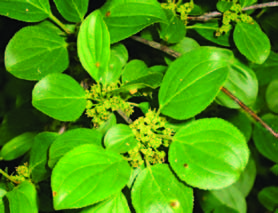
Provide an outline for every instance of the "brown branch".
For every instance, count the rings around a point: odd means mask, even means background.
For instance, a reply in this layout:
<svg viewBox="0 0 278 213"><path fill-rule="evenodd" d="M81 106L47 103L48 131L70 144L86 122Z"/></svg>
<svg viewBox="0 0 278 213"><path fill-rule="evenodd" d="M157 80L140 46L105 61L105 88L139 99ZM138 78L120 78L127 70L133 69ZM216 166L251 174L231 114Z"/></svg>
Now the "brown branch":
<svg viewBox="0 0 278 213"><path fill-rule="evenodd" d="M220 16L223 14L217 11L215 11L213 12L206 13L200 16L190 16L189 15L188 20L195 21L201 21L205 22ZM276 7L278 6L278 2L266 2L268 3L263 3L249 6L242 9L242 11L245 11L259 9L272 7Z"/></svg>
<svg viewBox="0 0 278 213"><path fill-rule="evenodd" d="M276 132L267 124L253 111L248 107L240 100L235 96L226 88L222 87L221 90L223 92L233 100L247 113L251 116L253 117L253 119L260 123L263 127L267 130L276 138L278 138L278 133ZM181 56L181 54L171 49L167 46L166 46L154 41L150 41L140 37L136 36L132 36L131 38L137 41L152 47L156 49L160 50L176 58L180 56Z"/></svg>

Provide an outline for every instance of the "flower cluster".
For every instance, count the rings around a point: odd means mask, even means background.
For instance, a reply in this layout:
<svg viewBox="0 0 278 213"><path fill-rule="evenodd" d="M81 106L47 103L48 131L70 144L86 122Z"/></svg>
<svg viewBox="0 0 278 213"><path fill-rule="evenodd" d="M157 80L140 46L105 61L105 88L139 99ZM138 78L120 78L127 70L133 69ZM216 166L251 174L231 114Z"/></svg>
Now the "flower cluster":
<svg viewBox="0 0 278 213"><path fill-rule="evenodd" d="M229 10L228 10L223 13L222 26L217 30L215 35L218 36L219 36L230 31L232 28L231 22L240 22L249 23L253 23L253 21L252 17L242 12L242 8L240 4L236 2L238 1L237 0L233 0L233 4Z"/></svg>
<svg viewBox="0 0 278 213"><path fill-rule="evenodd" d="M158 114L154 111L149 110L144 117L140 117L131 124L130 126L135 136L139 143L135 148L128 152L130 159L132 159L130 163L133 167L137 167L143 164L142 155L146 162L151 164L164 163L166 154L162 149L164 147L168 147L171 140L173 134L173 130L165 127L166 119L158 116Z"/></svg>
<svg viewBox="0 0 278 213"><path fill-rule="evenodd" d="M190 1L183 4L180 3L183 1L177 1L179 2L175 3L175 0L167 0L167 3L162 3L161 6L162 8L170 10L175 14L176 14L176 12L180 14L180 19L185 22L185 26L187 24L187 20L188 14L192 11L194 7L194 3L193 0Z"/></svg>
<svg viewBox="0 0 278 213"><path fill-rule="evenodd" d="M12 177L15 182L20 183L26 180L30 179L30 171L28 167L28 163L24 163L24 165L19 165L21 166L16 167L16 172L17 174L13 176Z"/></svg>
<svg viewBox="0 0 278 213"><path fill-rule="evenodd" d="M100 84L96 84L92 86L91 85L91 89L86 91L87 93L87 97L86 114L87 116L92 118L92 121L95 127L98 127L109 118L110 114L114 111L120 110L125 113L128 117L133 113L133 107L127 102L118 94L113 93L113 91L117 90L120 86L116 83L105 86Z"/></svg>

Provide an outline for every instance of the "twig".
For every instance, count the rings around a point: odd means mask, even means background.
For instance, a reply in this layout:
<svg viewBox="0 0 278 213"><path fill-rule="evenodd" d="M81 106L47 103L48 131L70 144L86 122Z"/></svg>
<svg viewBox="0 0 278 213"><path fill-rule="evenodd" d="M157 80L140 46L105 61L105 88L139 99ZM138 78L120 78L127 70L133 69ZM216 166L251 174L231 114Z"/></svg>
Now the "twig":
<svg viewBox="0 0 278 213"><path fill-rule="evenodd" d="M188 20L195 21L201 21L205 22L215 18L222 15L223 14L217 11L215 11L213 12L206 13L200 16L190 16L189 15ZM278 2L266 2L268 3L263 3L249 6L242 9L242 11L245 11L258 9L272 7L276 7L278 6Z"/></svg>
<svg viewBox="0 0 278 213"><path fill-rule="evenodd" d="M222 87L221 90L223 92L233 100L246 112L253 117L253 119L260 123L263 127L267 130L276 138L278 138L278 133L276 132L267 124L253 111L248 107L240 100L235 96L226 88ZM162 51L176 58L180 56L181 54L169 48L168 46L162 45L159 43L154 41L150 41L140 37L136 36L132 36L131 38L142 43L157 49Z"/></svg>

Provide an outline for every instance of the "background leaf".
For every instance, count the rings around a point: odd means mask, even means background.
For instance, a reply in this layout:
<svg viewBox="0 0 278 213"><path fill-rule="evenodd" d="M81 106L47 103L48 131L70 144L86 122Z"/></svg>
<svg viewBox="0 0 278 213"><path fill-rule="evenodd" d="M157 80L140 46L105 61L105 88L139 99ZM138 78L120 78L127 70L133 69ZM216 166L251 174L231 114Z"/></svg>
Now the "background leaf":
<svg viewBox="0 0 278 213"><path fill-rule="evenodd" d="M78 119L81 115L85 109L86 105L86 98L84 89L71 77L67 75L63 74L58 74L54 73L49 75L45 77L36 84L33 90L32 97L32 103L34 107L41 111L49 116L62 121L74 121Z"/></svg>
<svg viewBox="0 0 278 213"><path fill-rule="evenodd" d="M275 113L278 113L278 79L273 79L275 80L271 81L267 88L265 98L266 98L266 102L270 110Z"/></svg>
<svg viewBox="0 0 278 213"><path fill-rule="evenodd" d="M22 21L31 22L37 22L41 21L45 19L51 15L49 0L27 0L29 1L23 0L1 0L0 3L0 15L2 15L15 19Z"/></svg>
<svg viewBox="0 0 278 213"><path fill-rule="evenodd" d="M50 170L47 166L48 158L48 154L49 148L53 141L57 138L58 134L59 133L49 132L43 132L39 134L34 138L34 142L30 153L29 168L31 172L31 178L33 182L37 183L41 181L46 179L50 174Z"/></svg>
<svg viewBox="0 0 278 213"><path fill-rule="evenodd" d="M171 166L181 180L192 186L202 189L220 189L228 186L237 181L247 164L249 156L249 150L244 137L240 131L232 125L224 120L216 118L208 118L199 120L193 121L178 131L173 138L173 142L170 146L169 155L169 161Z"/></svg>
<svg viewBox="0 0 278 213"><path fill-rule="evenodd" d="M230 51L223 49L211 47L200 47L189 52L176 59L169 67L163 79L159 92L159 101L160 109L162 113L175 119L182 120L192 117L204 110L214 99L218 93L222 85L224 84L228 74L228 67L233 60L233 55Z"/></svg>
<svg viewBox="0 0 278 213"><path fill-rule="evenodd" d="M128 37L138 32L144 28L154 23L163 21L167 22L166 16L161 7L159 3L155 0L143 0L139 1L135 0L108 0L104 6L100 8L103 15L111 36L111 43L115 43Z"/></svg>
<svg viewBox="0 0 278 213"><path fill-rule="evenodd" d="M154 166L148 167L141 172L137 178L132 189L132 203L137 213L167 212L171 212L190 213L193 211L193 190L189 187L178 181L167 165L163 164L159 164Z"/></svg>
<svg viewBox="0 0 278 213"><path fill-rule="evenodd" d="M249 106L253 104L256 100L258 93L258 82L256 76L256 74L249 68L243 64L238 61L237 61L230 66L228 78L224 85L224 87L228 89L230 91L232 91L233 95L243 102L245 105ZM231 108L239 109L241 107L237 103L221 91L218 95L216 99L217 103L221 103L220 104L225 106Z"/></svg>
<svg viewBox="0 0 278 213"><path fill-rule="evenodd" d="M67 48L67 43L64 37L61 36L61 31L51 23L47 22L47 24L44 23L39 25L25 27L18 31L15 35L9 42L6 48L5 53L5 65L7 70L13 75L19 78L27 80L39 80L45 76L51 73L59 73L64 71L68 67L69 63Z"/></svg>
<svg viewBox="0 0 278 213"><path fill-rule="evenodd" d="M261 204L267 209L271 211L273 211L277 209L278 201L277 199L278 195L278 187L276 186L268 186L270 187L266 187L261 190L258 195L258 198Z"/></svg>
<svg viewBox="0 0 278 213"><path fill-rule="evenodd" d="M98 213L106 213L110 212L117 213L130 213L130 210L126 199L122 192L118 194L107 200L95 205L91 207L84 208L80 213L93 213L91 212Z"/></svg>
<svg viewBox="0 0 278 213"><path fill-rule="evenodd" d="M10 213L37 213L39 212L38 208L37 199L37 195L35 187L33 184L27 181L24 181L16 187L11 191L6 194L7 197L9 202Z"/></svg>
<svg viewBox="0 0 278 213"><path fill-rule="evenodd" d="M91 144L86 144L77 147L69 152L60 159L53 171L51 179L51 185L54 196L54 208L58 210L70 208L79 208L94 204L108 198L112 195L120 192L123 187L127 184L131 171L129 164L124 159L122 156L116 153L105 150L99 146Z"/></svg>
<svg viewBox="0 0 278 213"><path fill-rule="evenodd" d="M0 158L7 161L13 160L23 155L28 151L31 149L36 133L28 132L26 132L14 138L6 143L2 148L0 154Z"/></svg>
<svg viewBox="0 0 278 213"><path fill-rule="evenodd" d="M90 74L92 78L98 82L102 81L102 76L107 72L110 54L110 39L108 30L102 18L102 16L98 9L90 14L82 23L79 31L77 41L78 55L81 63L85 70Z"/></svg>
<svg viewBox="0 0 278 213"><path fill-rule="evenodd" d="M97 145L102 146L102 137L101 133L94 129L80 128L75 129L69 130L64 133L56 138L56 139L52 144L49 150L49 159L48 164L50 168L53 168L54 166L61 157L68 152L74 148L80 145L87 144L93 144Z"/></svg>
<svg viewBox="0 0 278 213"><path fill-rule="evenodd" d="M233 38L236 45L238 49L246 58L252 62L259 64L262 64L268 57L270 53L271 45L270 47L270 42L266 34L262 31L260 27L256 22L253 24L238 22L235 27L233 34Z"/></svg>
<svg viewBox="0 0 278 213"><path fill-rule="evenodd" d="M132 130L128 125L121 124L117 124L115 125L109 129L104 138L104 144L106 148L106 149L117 152L118 153L123 153L127 152L132 149L136 146L138 142L136 139L134 134Z"/></svg>
<svg viewBox="0 0 278 213"><path fill-rule="evenodd" d="M265 129L258 124L256 124L254 128L253 135L253 139L255 143L255 145L257 149L262 155L278 164L278 148L277 143L278 145L278 139L276 138ZM262 120L264 120L274 131L278 131L278 116L270 114L269 114L262 116Z"/></svg>
<svg viewBox="0 0 278 213"><path fill-rule="evenodd" d="M88 9L88 6L89 0L66 0L68 1L60 0L54 0L54 2L58 10L67 21L72 22L78 22L82 21L84 16L86 13Z"/></svg>

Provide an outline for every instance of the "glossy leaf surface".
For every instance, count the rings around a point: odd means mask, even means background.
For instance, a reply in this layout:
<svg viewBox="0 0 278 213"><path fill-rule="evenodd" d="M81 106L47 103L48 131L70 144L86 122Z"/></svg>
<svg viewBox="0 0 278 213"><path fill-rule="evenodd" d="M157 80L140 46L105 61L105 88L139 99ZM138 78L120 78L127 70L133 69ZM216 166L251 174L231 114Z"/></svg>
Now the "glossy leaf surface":
<svg viewBox="0 0 278 213"><path fill-rule="evenodd" d="M178 181L168 166L164 164L160 164L145 168L139 175L136 180L133 187L132 192L132 202L135 209L137 213L165 212L169 212L190 213L193 211L193 189L189 187Z"/></svg>
<svg viewBox="0 0 278 213"><path fill-rule="evenodd" d="M228 67L234 58L232 53L230 51L223 49L211 47L200 47L189 52L183 55L171 63L163 79L159 92L159 101L160 109L162 113L175 119L182 120L192 117L204 110L214 99L225 82L228 75Z"/></svg>
<svg viewBox="0 0 278 213"><path fill-rule="evenodd" d="M34 142L30 153L29 168L31 172L31 179L36 183L46 179L50 174L50 170L51 169L47 168L48 154L49 148L53 141L57 138L58 134L59 133L49 132L43 132L39 134L34 138Z"/></svg>
<svg viewBox="0 0 278 213"><path fill-rule="evenodd" d="M51 179L51 185L54 196L54 208L57 210L72 208L79 208L94 204L108 198L112 195L120 192L123 187L127 184L131 171L129 164L124 159L120 154L105 150L99 146L91 144L85 144L87 145L82 145L75 148L69 152L60 159L54 168Z"/></svg>
<svg viewBox="0 0 278 213"><path fill-rule="evenodd" d="M270 110L275 113L278 113L278 79L273 79L275 80L271 81L267 88L266 93L266 102Z"/></svg>
<svg viewBox="0 0 278 213"><path fill-rule="evenodd" d="M28 132L26 132L14 138L6 143L2 148L0 152L0 158L1 158L7 161L13 160L23 155L28 151L30 150L34 141L34 136L35 138L36 133Z"/></svg>
<svg viewBox="0 0 278 213"><path fill-rule="evenodd" d="M84 208L80 213L93 213L91 212L98 213L106 213L110 212L117 213L130 213L130 210L126 199L122 192L120 193L115 196L109 199L91 207Z"/></svg>
<svg viewBox="0 0 278 213"><path fill-rule="evenodd" d="M89 0L68 0L66 1L62 0L54 0L54 2L58 10L67 21L74 22L78 22L82 20L87 11L88 7Z"/></svg>
<svg viewBox="0 0 278 213"><path fill-rule="evenodd" d="M237 61L231 65L229 71L228 79L224 85L225 88L232 92L232 94L240 100L246 105L248 106L252 105L255 101L257 97L258 93L258 82L256 76L256 75L253 70L238 61ZM218 103L227 107L232 108L239 109L240 107L237 103L221 91L218 95L216 99Z"/></svg>
<svg viewBox="0 0 278 213"><path fill-rule="evenodd" d="M111 37L111 43L115 43L128 37L138 32L144 28L154 23L163 21L167 22L165 14L160 5L156 0L143 0L139 1L135 0L108 0L104 6L100 9L104 17L104 19L108 27Z"/></svg>
<svg viewBox="0 0 278 213"><path fill-rule="evenodd" d="M94 144L100 146L102 146L102 140L101 142L102 137L101 133L94 129L80 128L76 128L78 129L69 130L64 133L58 137L56 139L51 146L49 150L49 159L48 164L50 168L53 168L54 166L61 157L69 151L76 147L80 145L87 144Z"/></svg>
<svg viewBox="0 0 278 213"><path fill-rule="evenodd" d="M6 194L7 197L9 202L10 213L38 213L39 211L37 201L37 195L35 186L31 183L27 181L24 181L16 187L11 191Z"/></svg>
<svg viewBox="0 0 278 213"><path fill-rule="evenodd" d="M85 92L83 88L71 77L67 75L63 74L58 74L54 73L56 74L51 74L45 77L36 84L33 90L32 97L32 103L34 107L51 117L63 121L74 121L79 118L85 109L86 105L86 101Z"/></svg>
<svg viewBox="0 0 278 213"><path fill-rule="evenodd" d="M256 147L261 154L267 158L275 162L276 163L278 163L278 140L272 135L264 128L257 124L254 128L253 135L253 139L255 143ZM270 114L262 116L262 120L265 121L274 131L276 130L277 132L278 128L278 116Z"/></svg>
<svg viewBox="0 0 278 213"><path fill-rule="evenodd" d="M104 144L106 148L106 149L117 152L118 153L123 153L127 152L136 146L138 142L135 137L134 133L133 133L131 128L127 125L121 124L117 124L109 129L104 138Z"/></svg>
<svg viewBox="0 0 278 213"><path fill-rule="evenodd" d="M270 47L270 42L266 34L261 30L260 26L256 23L252 24L244 23L238 22L240 23L237 23L233 34L233 38L236 45L238 49L246 58L252 62L259 64L262 64L268 57L270 53L271 45Z"/></svg>
<svg viewBox="0 0 278 213"><path fill-rule="evenodd" d="M208 118L194 121L179 130L175 135L169 151L169 161L171 166L180 179L184 181L191 186L203 189L219 189L228 186L237 181L247 164L249 156L249 150L244 137L240 131L228 122L224 120L216 118Z"/></svg>
<svg viewBox="0 0 278 213"><path fill-rule="evenodd" d="M92 78L98 82L102 82L108 69L108 65L110 56L110 39L108 30L105 23L99 10L96 10L90 14L82 23L79 30L77 42L78 55L81 63L85 70L89 73Z"/></svg>
<svg viewBox="0 0 278 213"><path fill-rule="evenodd" d="M0 15L2 15L15 19L22 21L31 22L37 22L41 21L45 19L51 15L49 0L1 0L0 3Z"/></svg>
<svg viewBox="0 0 278 213"><path fill-rule="evenodd" d="M62 33L55 25L47 22L39 25L25 27L18 31L15 35L9 42L6 48L5 53L5 64L7 71L18 78L29 80L39 80L45 76L51 73L60 73L64 71L69 65L69 61L67 47L67 43L65 40L65 38L58 34Z"/></svg>

